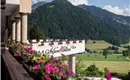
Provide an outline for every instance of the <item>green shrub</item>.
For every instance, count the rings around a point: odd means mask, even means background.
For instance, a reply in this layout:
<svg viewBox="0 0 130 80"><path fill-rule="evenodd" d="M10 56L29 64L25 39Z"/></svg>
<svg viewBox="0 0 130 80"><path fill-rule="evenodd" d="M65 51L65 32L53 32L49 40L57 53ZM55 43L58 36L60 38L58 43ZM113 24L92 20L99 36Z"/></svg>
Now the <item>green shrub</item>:
<svg viewBox="0 0 130 80"><path fill-rule="evenodd" d="M85 65L84 65L82 60L78 55L76 58L76 74L78 74L82 75L84 71Z"/></svg>
<svg viewBox="0 0 130 80"><path fill-rule="evenodd" d="M103 74L103 72L99 71L99 70L94 63L93 65L91 65L85 70L84 74L88 76L102 76Z"/></svg>

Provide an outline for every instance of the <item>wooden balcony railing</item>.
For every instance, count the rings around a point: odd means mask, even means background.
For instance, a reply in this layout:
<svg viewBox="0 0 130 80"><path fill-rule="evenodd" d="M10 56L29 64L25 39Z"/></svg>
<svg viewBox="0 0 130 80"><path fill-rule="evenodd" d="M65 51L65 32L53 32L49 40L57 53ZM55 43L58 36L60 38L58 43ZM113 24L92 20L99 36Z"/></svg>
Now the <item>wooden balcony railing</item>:
<svg viewBox="0 0 130 80"><path fill-rule="evenodd" d="M6 48L4 51L3 50L1 54L2 58L2 65L1 63L2 67L1 65L2 69L1 67L2 71L2 80L34 80L27 72L23 67L22 64L18 63L17 61L10 53Z"/></svg>

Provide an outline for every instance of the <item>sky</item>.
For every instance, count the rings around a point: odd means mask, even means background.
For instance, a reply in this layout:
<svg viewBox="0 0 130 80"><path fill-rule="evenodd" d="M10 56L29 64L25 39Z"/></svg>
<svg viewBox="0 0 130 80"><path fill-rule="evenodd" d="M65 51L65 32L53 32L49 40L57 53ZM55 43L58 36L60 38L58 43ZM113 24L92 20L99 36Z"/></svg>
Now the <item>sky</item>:
<svg viewBox="0 0 130 80"><path fill-rule="evenodd" d="M67 0L69 1L74 5L76 6L82 4L89 5L93 5L98 7L102 7L100 8L105 9L116 14L127 16L130 16L130 0ZM53 0L32 0L32 3L35 3L41 1L45 1L49 2Z"/></svg>
<svg viewBox="0 0 130 80"><path fill-rule="evenodd" d="M130 0L88 0L88 5L94 5L102 8L107 10L116 14L127 16L130 16Z"/></svg>

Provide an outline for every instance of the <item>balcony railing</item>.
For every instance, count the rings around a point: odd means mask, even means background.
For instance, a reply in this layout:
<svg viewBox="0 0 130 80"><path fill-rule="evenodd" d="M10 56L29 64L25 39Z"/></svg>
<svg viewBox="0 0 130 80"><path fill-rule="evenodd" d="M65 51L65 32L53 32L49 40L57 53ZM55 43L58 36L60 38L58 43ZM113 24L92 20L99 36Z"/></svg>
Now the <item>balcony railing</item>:
<svg viewBox="0 0 130 80"><path fill-rule="evenodd" d="M23 67L23 65L17 62L17 61L10 53L7 49L3 50L2 51L2 55L1 53L2 59L2 65L1 63L2 67L2 80L34 80L27 72Z"/></svg>

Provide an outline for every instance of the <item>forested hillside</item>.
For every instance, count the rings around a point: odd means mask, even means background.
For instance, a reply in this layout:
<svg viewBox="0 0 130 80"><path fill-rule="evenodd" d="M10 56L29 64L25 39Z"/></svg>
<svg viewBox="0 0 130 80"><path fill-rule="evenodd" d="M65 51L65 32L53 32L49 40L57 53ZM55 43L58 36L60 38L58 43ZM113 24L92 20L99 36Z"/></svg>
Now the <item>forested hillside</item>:
<svg viewBox="0 0 130 80"><path fill-rule="evenodd" d="M114 44L118 45L123 42L122 36L120 36L119 32L110 25L106 23L102 20L90 14L90 13L83 9L77 6L73 6L71 3L66 0L56 0L50 3L45 4L37 8L30 14L28 20L29 24L31 25L35 24L35 25L39 26L40 30L44 32L47 37L55 39L90 39L100 40L104 40L113 44Z"/></svg>
<svg viewBox="0 0 130 80"><path fill-rule="evenodd" d="M128 42L130 37L130 17L128 16L117 15L108 11L104 9L102 9L98 7L94 6L80 5L78 6L82 8L85 10L90 13L94 16L101 19L102 20L106 23L108 24L118 31L118 32L122 38L123 40L124 38L124 42Z"/></svg>

